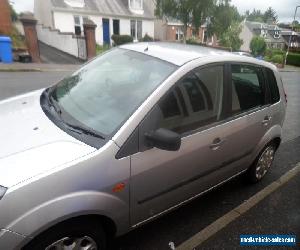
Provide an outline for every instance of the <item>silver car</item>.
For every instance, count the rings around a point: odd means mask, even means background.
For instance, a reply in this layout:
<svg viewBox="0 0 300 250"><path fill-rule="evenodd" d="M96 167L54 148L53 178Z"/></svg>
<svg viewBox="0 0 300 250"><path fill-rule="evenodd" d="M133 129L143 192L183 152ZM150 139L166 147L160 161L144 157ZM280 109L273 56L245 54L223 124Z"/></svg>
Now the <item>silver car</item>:
<svg viewBox="0 0 300 250"><path fill-rule="evenodd" d="M281 79L275 67L266 62L213 49L176 44L158 43L137 43L115 48L98 57L52 87L5 100L0 103L0 249L48 249L106 249L109 239L126 233L184 204L244 172L253 183L261 180L272 165L275 152L280 145L286 106L286 101Z"/></svg>

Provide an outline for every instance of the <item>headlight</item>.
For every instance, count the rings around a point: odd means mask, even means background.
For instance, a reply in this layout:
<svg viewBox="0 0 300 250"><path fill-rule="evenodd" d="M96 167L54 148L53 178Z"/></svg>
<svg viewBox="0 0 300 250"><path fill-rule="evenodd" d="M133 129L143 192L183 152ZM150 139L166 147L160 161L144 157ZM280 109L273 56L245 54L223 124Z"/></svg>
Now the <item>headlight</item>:
<svg viewBox="0 0 300 250"><path fill-rule="evenodd" d="M6 192L7 190L8 189L2 186L0 186L0 201Z"/></svg>

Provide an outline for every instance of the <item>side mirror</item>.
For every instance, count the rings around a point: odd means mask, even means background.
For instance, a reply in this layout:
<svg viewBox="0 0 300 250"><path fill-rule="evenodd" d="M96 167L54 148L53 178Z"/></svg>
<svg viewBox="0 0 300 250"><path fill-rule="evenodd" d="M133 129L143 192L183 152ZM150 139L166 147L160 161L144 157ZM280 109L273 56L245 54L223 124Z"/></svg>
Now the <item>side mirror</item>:
<svg viewBox="0 0 300 250"><path fill-rule="evenodd" d="M149 144L149 146L152 146L163 150L172 151L177 151L180 149L181 143L181 139L180 135L170 130L162 128L158 129L158 130L151 132L145 134L146 139Z"/></svg>

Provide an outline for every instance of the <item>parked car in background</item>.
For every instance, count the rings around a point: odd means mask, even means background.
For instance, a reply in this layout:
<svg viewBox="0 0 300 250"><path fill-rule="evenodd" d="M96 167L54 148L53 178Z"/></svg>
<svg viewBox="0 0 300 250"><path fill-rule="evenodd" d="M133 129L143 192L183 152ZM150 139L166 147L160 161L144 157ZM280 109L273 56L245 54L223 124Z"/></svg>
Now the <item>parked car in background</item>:
<svg viewBox="0 0 300 250"><path fill-rule="evenodd" d="M156 218L243 173L253 182L261 181L271 167L275 153L280 144L286 107L286 101L280 76L274 66L266 62L205 47L163 43L135 43L115 48L95 59L73 74L52 87L5 100L0 102L1 127L0 132L0 249L48 249L106 249L109 238L121 235Z"/></svg>

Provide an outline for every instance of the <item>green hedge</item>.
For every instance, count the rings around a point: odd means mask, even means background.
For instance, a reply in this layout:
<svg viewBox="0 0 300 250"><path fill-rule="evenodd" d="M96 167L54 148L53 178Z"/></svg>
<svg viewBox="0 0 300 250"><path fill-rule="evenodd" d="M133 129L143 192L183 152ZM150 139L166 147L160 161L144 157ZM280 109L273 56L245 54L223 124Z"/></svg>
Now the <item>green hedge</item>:
<svg viewBox="0 0 300 250"><path fill-rule="evenodd" d="M127 35L112 35L112 37L111 37L114 42L114 44L118 46L119 45L120 45L133 42L133 38L131 36Z"/></svg>
<svg viewBox="0 0 300 250"><path fill-rule="evenodd" d="M274 63L281 64L283 64L284 60L284 56L281 54L276 54L274 55L273 55L270 61Z"/></svg>
<svg viewBox="0 0 300 250"><path fill-rule="evenodd" d="M289 53L287 57L287 64L289 65L300 66L300 54L296 53Z"/></svg>
<svg viewBox="0 0 300 250"><path fill-rule="evenodd" d="M139 41L142 42L153 42L154 40L152 37L147 34L145 34L145 36Z"/></svg>

